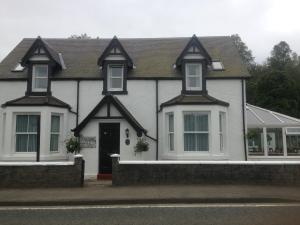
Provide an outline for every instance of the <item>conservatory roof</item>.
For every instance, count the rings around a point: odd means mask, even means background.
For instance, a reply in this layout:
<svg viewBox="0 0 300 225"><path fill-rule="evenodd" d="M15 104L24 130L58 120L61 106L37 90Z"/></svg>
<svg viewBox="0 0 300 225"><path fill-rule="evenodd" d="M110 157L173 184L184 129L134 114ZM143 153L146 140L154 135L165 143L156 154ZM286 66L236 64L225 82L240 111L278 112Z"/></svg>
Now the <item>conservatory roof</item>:
<svg viewBox="0 0 300 225"><path fill-rule="evenodd" d="M252 105L247 103L246 105L247 125L249 127L273 127L300 126L300 119L299 119L292 117L279 113L269 110Z"/></svg>

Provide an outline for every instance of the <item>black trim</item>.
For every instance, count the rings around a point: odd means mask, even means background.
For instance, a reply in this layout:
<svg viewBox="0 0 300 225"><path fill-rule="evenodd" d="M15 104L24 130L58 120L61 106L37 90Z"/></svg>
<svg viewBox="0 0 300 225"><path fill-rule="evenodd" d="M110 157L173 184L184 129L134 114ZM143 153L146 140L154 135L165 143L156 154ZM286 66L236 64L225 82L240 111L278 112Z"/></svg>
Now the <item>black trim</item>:
<svg viewBox="0 0 300 225"><path fill-rule="evenodd" d="M80 87L80 82L81 81L77 80L77 88L76 93L77 91L76 96L76 126L78 126L79 120L79 100L80 92L79 94L80 90L79 91Z"/></svg>
<svg viewBox="0 0 300 225"><path fill-rule="evenodd" d="M127 89L127 82L128 66L127 62L123 60L122 61L118 60L108 60L104 62L104 65L102 69L102 75L104 78L103 85L103 89L102 93L103 95L112 94L120 95L125 94L123 95L128 94ZM123 67L123 90L121 91L108 91L108 86L107 88L108 82L108 70L107 70L110 65L122 65Z"/></svg>
<svg viewBox="0 0 300 225"><path fill-rule="evenodd" d="M95 116L90 119L125 119L125 117L119 116L105 116L107 117L103 116Z"/></svg>
<svg viewBox="0 0 300 225"><path fill-rule="evenodd" d="M244 80L241 80L242 86L242 110L243 116L242 114L243 122L243 135L244 145L245 159L247 162L247 149L246 142L247 144L246 139L246 131L245 116L245 93L244 95L245 89L244 84Z"/></svg>
<svg viewBox="0 0 300 225"><path fill-rule="evenodd" d="M200 41L197 37L198 36L194 35L192 37L187 44L179 56L176 61L176 66L180 67L184 58L186 54L194 54L190 52L187 51L192 47L197 47L199 48L199 52L196 53L199 54L200 54L205 57L206 62L207 64L211 64L212 60L211 57Z"/></svg>
<svg viewBox="0 0 300 225"><path fill-rule="evenodd" d="M183 59L185 60L182 60L182 65L181 70L183 79L182 82L182 94L200 94L207 93L206 86L207 67L206 61L202 59L194 60L196 59L191 60L187 59ZM202 85L201 90L186 90L186 64L190 64L188 63L197 63L201 64L202 70Z"/></svg>
<svg viewBox="0 0 300 225"><path fill-rule="evenodd" d="M40 129L40 124L41 120L40 117L42 116L38 115L37 117L38 117L37 121L38 119L37 134L37 148L36 157L36 161L39 162L40 160L40 132L41 134Z"/></svg>
<svg viewBox="0 0 300 225"><path fill-rule="evenodd" d="M24 67L26 67L29 61L32 56L36 55L35 53L36 49L43 48L45 51L45 53L39 55L46 55L50 60L51 61L55 63L55 66L59 67L59 69L62 69L62 66L57 52L50 47L46 42L41 39L41 37L38 37L33 43L21 60L20 64Z"/></svg>
<svg viewBox="0 0 300 225"><path fill-rule="evenodd" d="M97 62L97 63L99 66L103 66L103 65L106 60L104 59L110 55L121 55L124 56L127 62L128 67L132 68L133 66L133 62L132 60L116 36L113 37L113 38L102 54L99 58ZM120 50L121 54L112 54L111 51L111 50L115 48L118 48Z"/></svg>
<svg viewBox="0 0 300 225"><path fill-rule="evenodd" d="M26 81L29 79L27 78L0 78L0 82L15 82L22 81Z"/></svg>
<svg viewBox="0 0 300 225"><path fill-rule="evenodd" d="M90 120L94 118L98 111L106 104L110 103L110 105L114 105L120 113L136 131L138 137L142 136L142 133L146 134L147 130L142 127L138 122L132 115L125 107L115 96L111 95L106 95L94 108L87 116L87 117L75 128L71 130L73 131L75 136L79 136L80 133L83 128L88 124Z"/></svg>
<svg viewBox="0 0 300 225"><path fill-rule="evenodd" d="M195 96L180 94L182 95L179 95L166 102L162 103L160 106L160 112L164 106L165 107L177 105L219 105L227 107L229 106L229 103L226 102L215 98L207 94L197 95L193 95Z"/></svg>
<svg viewBox="0 0 300 225"><path fill-rule="evenodd" d="M158 160L158 146L159 148L158 135L159 130L158 126L159 124L158 117L159 110L158 101L158 80L156 80L156 86L155 84L156 88L156 160Z"/></svg>

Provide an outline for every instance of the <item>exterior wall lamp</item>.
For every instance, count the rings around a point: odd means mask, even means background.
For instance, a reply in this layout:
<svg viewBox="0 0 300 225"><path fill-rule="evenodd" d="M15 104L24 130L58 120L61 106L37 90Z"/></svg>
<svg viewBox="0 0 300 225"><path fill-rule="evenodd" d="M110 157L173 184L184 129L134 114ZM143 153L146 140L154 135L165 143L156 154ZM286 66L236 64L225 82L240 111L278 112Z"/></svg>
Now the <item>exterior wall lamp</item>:
<svg viewBox="0 0 300 225"><path fill-rule="evenodd" d="M125 132L126 138L129 138L129 129L127 128L126 127Z"/></svg>

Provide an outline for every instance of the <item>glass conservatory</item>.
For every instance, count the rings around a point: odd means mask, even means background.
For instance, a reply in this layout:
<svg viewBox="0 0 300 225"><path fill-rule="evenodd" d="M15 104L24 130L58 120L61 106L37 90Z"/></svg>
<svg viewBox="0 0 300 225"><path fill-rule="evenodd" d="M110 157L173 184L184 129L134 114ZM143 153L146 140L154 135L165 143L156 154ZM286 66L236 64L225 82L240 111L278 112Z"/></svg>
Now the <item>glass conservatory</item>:
<svg viewBox="0 0 300 225"><path fill-rule="evenodd" d="M248 158L249 160L270 159L300 159L300 119L295 118L275 112L255 106L248 104L246 106L247 130L247 138L248 146L247 144Z"/></svg>

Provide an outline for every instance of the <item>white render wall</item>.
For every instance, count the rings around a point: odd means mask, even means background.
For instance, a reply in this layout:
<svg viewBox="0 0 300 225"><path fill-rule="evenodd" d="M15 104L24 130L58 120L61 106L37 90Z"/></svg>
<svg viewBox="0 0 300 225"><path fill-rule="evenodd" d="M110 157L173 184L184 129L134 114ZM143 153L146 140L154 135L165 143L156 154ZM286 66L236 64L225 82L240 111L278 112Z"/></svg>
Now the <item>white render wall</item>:
<svg viewBox="0 0 300 225"><path fill-rule="evenodd" d="M230 105L228 108L228 121L227 125L228 129L228 152L231 160L245 160L244 140L243 129L243 116L242 103L243 105L242 96L242 80L222 79L220 80L207 80L207 84L208 94L220 100L227 101Z"/></svg>
<svg viewBox="0 0 300 225"><path fill-rule="evenodd" d="M243 128L242 119L242 92L241 80L223 80L207 80L207 84L208 94L214 97L227 102L230 104L226 115L227 121L227 156L219 157L223 159L238 160L244 160ZM111 121L107 120L91 120L89 124L83 129L82 135L96 137L96 148L83 149L82 153L86 161L86 174L95 175L98 173L99 131L99 122L116 122L120 123L120 146L121 160L155 160L156 154L156 142L148 138L150 145L150 150L147 152L135 154L133 149L137 139L135 130L124 119ZM128 80L127 85L128 95L116 95L121 102L147 131L149 136L156 138L156 81L152 80ZM79 124L104 97L102 93L103 88L103 81L79 81ZM72 111L76 112L77 102L77 81L51 81L52 95L72 106ZM160 80L158 83L158 107L162 103L171 99L181 94L182 84L180 80ZM26 82L0 82L0 105L10 100L24 96L26 91ZM162 153L165 149L164 112L159 112L159 158L163 159ZM1 130L3 126L3 109L0 107L0 154L5 155L4 151L11 151L11 147L3 143L3 131ZM74 114L68 112L66 119L68 121L64 131L66 135L70 134L70 130L76 126L75 122L76 118ZM125 130L127 127L130 131L130 146L125 145ZM13 121L7 113L6 126L12 126ZM22 107L23 112L29 112L31 107ZM39 111L43 113L49 113L53 109L46 111L40 107ZM206 106L201 106L192 110L202 110ZM199 159L213 159L210 157L199 157ZM176 110L181 110L178 106ZM183 144L178 143L179 147ZM166 107L167 110L172 107ZM112 110L113 115L115 110Z"/></svg>

